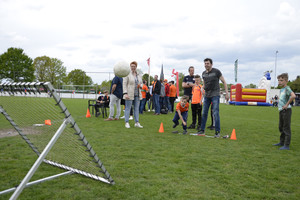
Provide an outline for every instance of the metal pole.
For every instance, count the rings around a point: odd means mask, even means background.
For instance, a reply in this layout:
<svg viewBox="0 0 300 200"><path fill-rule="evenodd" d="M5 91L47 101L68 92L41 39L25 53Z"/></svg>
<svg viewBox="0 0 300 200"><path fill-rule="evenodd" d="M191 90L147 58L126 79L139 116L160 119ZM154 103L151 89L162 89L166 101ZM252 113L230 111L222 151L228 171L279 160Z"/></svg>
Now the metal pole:
<svg viewBox="0 0 300 200"><path fill-rule="evenodd" d="M275 54L275 68L274 81L274 90L276 86L276 78L277 80L276 73L277 63L277 59L278 49Z"/></svg>
<svg viewBox="0 0 300 200"><path fill-rule="evenodd" d="M55 134L45 148L36 161L29 171L16 190L10 198L10 200L16 200L22 191L25 187L28 182L34 174L35 172L43 161L46 156L53 146L63 131L69 122L68 118L67 120L66 118Z"/></svg>
<svg viewBox="0 0 300 200"><path fill-rule="evenodd" d="M51 180L58 177L65 175L73 174L75 172L70 171L66 171L68 172L65 172L55 175L41 179L31 182L27 183L25 187L27 187L37 184L41 183L45 181ZM13 187L15 188L11 188L0 192L0 196L1 195L11 192L15 191L17 187Z"/></svg>

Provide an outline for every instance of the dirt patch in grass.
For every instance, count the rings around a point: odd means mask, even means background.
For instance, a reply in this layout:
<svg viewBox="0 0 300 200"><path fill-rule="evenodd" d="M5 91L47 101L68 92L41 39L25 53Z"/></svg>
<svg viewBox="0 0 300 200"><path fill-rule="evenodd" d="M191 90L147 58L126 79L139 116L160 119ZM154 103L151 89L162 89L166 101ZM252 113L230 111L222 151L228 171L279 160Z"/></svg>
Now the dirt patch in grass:
<svg viewBox="0 0 300 200"><path fill-rule="evenodd" d="M14 129L12 128L10 129L0 129L0 138L6 137L10 137L15 136L20 134ZM26 128L22 128L22 133L26 135L31 134L37 134L42 133L42 131L35 127L28 127Z"/></svg>

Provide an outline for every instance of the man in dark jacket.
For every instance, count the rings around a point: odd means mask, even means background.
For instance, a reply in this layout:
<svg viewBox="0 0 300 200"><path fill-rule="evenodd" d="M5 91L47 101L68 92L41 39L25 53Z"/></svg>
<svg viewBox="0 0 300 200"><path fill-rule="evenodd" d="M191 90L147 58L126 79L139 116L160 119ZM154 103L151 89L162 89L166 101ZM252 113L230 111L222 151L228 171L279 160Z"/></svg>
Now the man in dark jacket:
<svg viewBox="0 0 300 200"><path fill-rule="evenodd" d="M161 83L158 79L158 75L155 75L154 77L153 90L152 95L153 93L153 98L155 102L155 111L154 115L159 115L160 113L160 105L159 101L161 89Z"/></svg>

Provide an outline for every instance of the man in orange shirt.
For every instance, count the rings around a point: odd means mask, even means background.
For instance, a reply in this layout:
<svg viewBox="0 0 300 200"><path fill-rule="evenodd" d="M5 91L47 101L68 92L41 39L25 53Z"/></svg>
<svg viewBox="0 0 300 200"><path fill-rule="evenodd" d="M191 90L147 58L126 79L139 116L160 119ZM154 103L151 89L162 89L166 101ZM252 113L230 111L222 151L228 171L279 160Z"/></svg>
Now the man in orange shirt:
<svg viewBox="0 0 300 200"><path fill-rule="evenodd" d="M140 114L144 114L143 113L145 107L146 101L146 94L148 91L148 87L146 86L146 82L147 81L143 80L143 85L141 91L142 95L142 99L141 101L139 110Z"/></svg>
<svg viewBox="0 0 300 200"><path fill-rule="evenodd" d="M177 97L177 89L174 84L174 81L171 81L169 82L170 86L170 95L169 93L170 97L171 111L172 112L174 112L174 103Z"/></svg>
<svg viewBox="0 0 300 200"><path fill-rule="evenodd" d="M188 101L189 97L187 96L183 96L180 101L176 106L176 110L175 115L173 119L174 124L173 127L174 128L179 124L178 120L180 119L182 122L183 129L183 133L181 134L187 134L187 125L188 111L189 105ZM179 133L176 131L172 132L175 133Z"/></svg>
<svg viewBox="0 0 300 200"><path fill-rule="evenodd" d="M200 85L201 79L199 75L195 75L195 84L192 88L192 99L191 103L192 115L192 124L187 128L191 129L195 128L196 123L197 119L197 115L198 117L198 124L197 129L200 130L201 126L201 121L202 103L203 97L201 89L202 89L202 85Z"/></svg>

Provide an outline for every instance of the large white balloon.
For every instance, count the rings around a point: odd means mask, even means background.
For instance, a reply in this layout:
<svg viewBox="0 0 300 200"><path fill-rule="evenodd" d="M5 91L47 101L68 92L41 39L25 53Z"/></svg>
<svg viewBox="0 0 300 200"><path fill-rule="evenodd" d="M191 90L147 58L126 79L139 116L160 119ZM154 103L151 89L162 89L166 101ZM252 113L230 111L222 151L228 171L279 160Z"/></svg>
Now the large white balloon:
<svg viewBox="0 0 300 200"><path fill-rule="evenodd" d="M119 77L126 77L130 72L130 68L129 64L125 61L121 61L117 63L116 63L114 67L114 74Z"/></svg>

